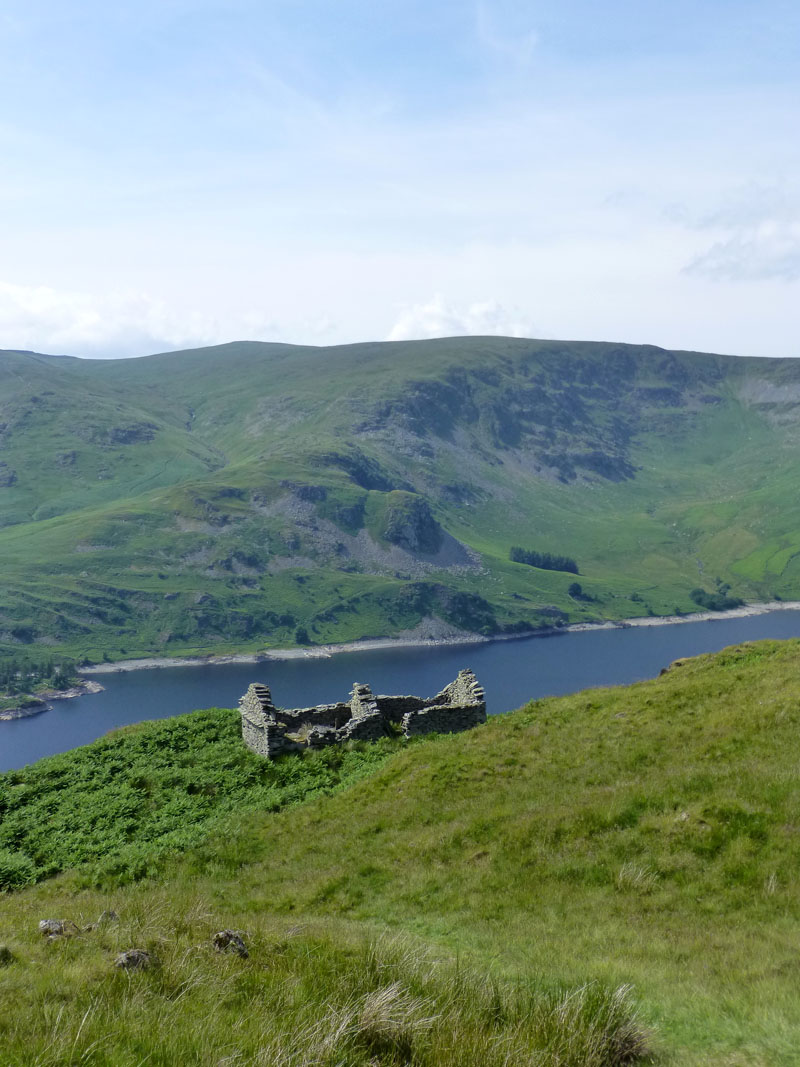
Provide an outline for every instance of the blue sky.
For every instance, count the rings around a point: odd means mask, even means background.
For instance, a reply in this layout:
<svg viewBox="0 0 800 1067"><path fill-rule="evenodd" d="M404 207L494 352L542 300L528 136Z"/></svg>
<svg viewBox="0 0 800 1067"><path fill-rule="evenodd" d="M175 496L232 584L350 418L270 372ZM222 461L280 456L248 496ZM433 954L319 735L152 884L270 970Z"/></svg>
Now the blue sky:
<svg viewBox="0 0 800 1067"><path fill-rule="evenodd" d="M759 355L800 355L796 309L800 304L800 140L798 136L800 5L776 0L563 2L360 0L95 3L0 0L0 346L112 357L241 338L323 343L475 332L613 340Z"/></svg>

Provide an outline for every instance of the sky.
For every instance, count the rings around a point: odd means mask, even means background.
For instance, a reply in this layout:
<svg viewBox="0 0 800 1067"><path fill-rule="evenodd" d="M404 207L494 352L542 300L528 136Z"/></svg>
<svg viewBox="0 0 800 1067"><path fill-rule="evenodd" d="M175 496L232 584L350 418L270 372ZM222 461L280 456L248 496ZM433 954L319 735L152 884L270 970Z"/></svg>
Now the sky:
<svg viewBox="0 0 800 1067"><path fill-rule="evenodd" d="M800 356L800 4L795 0L528 0L114 0L0 0L0 346L109 359L242 339L318 344L470 334L620 341L758 356Z"/></svg>

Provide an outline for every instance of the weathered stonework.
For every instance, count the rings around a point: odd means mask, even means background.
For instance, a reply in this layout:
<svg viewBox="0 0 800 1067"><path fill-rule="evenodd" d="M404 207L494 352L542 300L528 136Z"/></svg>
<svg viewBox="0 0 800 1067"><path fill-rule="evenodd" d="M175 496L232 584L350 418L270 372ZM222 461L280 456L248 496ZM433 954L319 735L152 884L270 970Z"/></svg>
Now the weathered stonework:
<svg viewBox="0 0 800 1067"><path fill-rule="evenodd" d="M391 724L400 724L405 738L430 733L453 733L469 729L486 721L486 706L484 692L471 669L460 670L456 679L433 697L427 699L408 695L374 695L367 684L354 683L349 701L300 709L279 709L274 706L269 688L260 684L252 684L239 702L244 742L256 753L271 758L290 752L353 740L376 740L391 732Z"/></svg>

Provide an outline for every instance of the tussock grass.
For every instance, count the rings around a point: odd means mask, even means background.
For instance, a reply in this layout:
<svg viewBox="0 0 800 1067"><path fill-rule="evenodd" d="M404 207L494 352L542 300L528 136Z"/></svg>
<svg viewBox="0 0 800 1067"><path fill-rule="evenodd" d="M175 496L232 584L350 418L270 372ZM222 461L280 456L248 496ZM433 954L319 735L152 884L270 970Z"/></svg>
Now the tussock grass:
<svg viewBox="0 0 800 1067"><path fill-rule="evenodd" d="M133 914L99 937L83 936L47 946L44 952L27 945L18 964L17 981L3 1001L17 1009L0 1020L0 1042L4 1067L61 1067L68 1064L126 1067L142 1064L244 1064L271 1067L366 1067L413 1064L419 1067L499 1067L528 1063L566 1067L622 1067L644 1061L651 1040L639 1022L628 989L591 985L565 991L499 981L402 938L361 940L348 931L260 923L250 930L251 957L245 962L208 951L209 917L196 915L182 921L164 900L149 917ZM112 972L111 953L134 938L158 955L159 965L149 971L127 975Z"/></svg>
<svg viewBox="0 0 800 1067"><path fill-rule="evenodd" d="M658 885L658 874L647 866L642 866L632 862L623 863L617 876L617 886L620 891L631 891L641 893L652 893Z"/></svg>

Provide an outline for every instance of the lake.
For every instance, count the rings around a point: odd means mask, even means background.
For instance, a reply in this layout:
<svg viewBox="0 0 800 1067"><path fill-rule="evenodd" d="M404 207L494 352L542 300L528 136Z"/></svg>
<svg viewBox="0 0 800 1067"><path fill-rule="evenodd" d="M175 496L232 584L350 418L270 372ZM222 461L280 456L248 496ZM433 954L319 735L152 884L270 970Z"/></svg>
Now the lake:
<svg viewBox="0 0 800 1067"><path fill-rule="evenodd" d="M570 693L587 687L627 683L652 677L675 658L709 652L750 639L800 637L800 610L785 610L753 616L655 626L590 630L475 645L386 649L340 654L327 658L244 664L167 668L99 675L105 692L54 702L54 710L24 719L0 723L0 771L20 767L39 758L86 744L114 728L146 719L162 718L210 706L233 707L251 682L258 681L270 686L276 705L290 707L345 699L354 681L369 682L375 693L415 693L426 697L439 691L464 666L472 667L486 690L489 714L512 710L533 698Z"/></svg>

